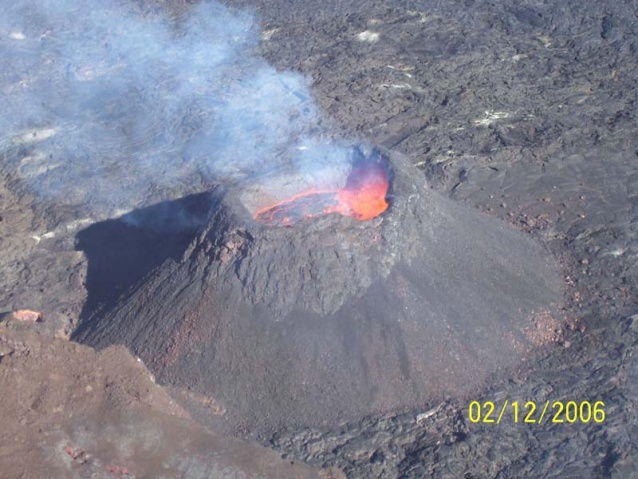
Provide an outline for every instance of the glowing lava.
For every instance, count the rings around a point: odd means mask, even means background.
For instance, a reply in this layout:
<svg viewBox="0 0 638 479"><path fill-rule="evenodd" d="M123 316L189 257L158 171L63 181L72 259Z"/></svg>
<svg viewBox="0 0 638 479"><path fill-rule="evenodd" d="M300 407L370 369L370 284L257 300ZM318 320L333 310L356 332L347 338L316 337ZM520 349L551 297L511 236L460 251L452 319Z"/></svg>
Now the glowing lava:
<svg viewBox="0 0 638 479"><path fill-rule="evenodd" d="M386 197L389 186L388 174L386 168L378 163L364 163L353 168L344 187L337 190L330 190L312 189L302 192L275 204L266 207L256 212L254 216L256 220L269 225L290 225L304 218L311 218L332 213L337 213L363 221L377 217L389 207Z"/></svg>

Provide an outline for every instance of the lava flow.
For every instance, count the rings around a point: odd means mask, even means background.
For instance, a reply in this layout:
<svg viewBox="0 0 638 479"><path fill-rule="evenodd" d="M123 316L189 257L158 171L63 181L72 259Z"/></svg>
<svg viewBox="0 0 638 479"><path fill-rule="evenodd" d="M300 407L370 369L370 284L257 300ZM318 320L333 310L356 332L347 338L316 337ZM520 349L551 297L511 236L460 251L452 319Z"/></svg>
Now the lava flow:
<svg viewBox="0 0 638 479"><path fill-rule="evenodd" d="M349 176L344 187L336 190L311 189L297 194L280 202L266 207L256 212L254 216L256 220L269 225L291 225L304 218L311 218L332 213L337 213L363 221L377 217L389 207L386 197L389 186L388 174L386 168L378 163L367 162L354 167Z"/></svg>

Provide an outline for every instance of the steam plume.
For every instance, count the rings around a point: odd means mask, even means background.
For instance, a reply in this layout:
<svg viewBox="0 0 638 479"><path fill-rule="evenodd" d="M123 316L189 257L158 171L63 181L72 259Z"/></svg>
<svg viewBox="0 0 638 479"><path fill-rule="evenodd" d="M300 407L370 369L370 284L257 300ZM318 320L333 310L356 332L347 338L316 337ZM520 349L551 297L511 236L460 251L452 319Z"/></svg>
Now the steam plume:
<svg viewBox="0 0 638 479"><path fill-rule="evenodd" d="M0 119L0 152L5 161L13 162L18 176L43 196L61 203L86 205L94 212L139 206L151 198L157 200L177 186L181 193L189 193L189 185L221 178L242 178L290 159L282 151L302 151L298 156L300 169L324 161L341 161L347 153L334 145L319 147L320 117L310 97L306 80L300 74L277 71L253 53L260 35L254 18L246 12L234 11L211 1L195 6L182 21L143 14L133 6L110 1L26 0L0 0L0 97L3 113Z"/></svg>

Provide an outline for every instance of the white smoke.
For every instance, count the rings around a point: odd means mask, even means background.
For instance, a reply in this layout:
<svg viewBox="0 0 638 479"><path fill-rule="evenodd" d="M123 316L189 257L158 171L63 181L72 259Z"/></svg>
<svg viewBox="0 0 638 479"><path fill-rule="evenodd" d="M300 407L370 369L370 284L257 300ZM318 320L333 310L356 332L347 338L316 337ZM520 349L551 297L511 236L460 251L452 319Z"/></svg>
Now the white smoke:
<svg viewBox="0 0 638 479"><path fill-rule="evenodd" d="M182 194L191 192L188 185L223 178L240 178L277 165L277 161L290 161L291 155L281 151L304 151L300 163L304 168L327 157L320 140L321 118L311 99L306 78L291 72L278 72L254 53L260 37L255 17L209 1L192 8L180 21L160 15L144 14L133 6L112 1L0 0L0 97L3 112L0 118L0 155L14 167L18 177L45 198L67 204L83 204L95 209L132 208L177 188ZM331 162L347 156L345 148L329 147Z"/></svg>

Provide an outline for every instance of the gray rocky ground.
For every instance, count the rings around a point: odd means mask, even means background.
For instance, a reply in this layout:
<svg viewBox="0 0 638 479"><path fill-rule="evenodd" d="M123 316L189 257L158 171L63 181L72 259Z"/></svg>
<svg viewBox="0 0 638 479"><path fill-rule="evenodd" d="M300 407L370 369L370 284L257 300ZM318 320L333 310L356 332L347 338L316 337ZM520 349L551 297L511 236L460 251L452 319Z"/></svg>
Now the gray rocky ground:
<svg viewBox="0 0 638 479"><path fill-rule="evenodd" d="M439 477L457 478L520 477L638 477L637 446L638 323L636 218L638 143L635 115L636 98L638 6L632 0L609 3L589 1L532 2L436 1L295 3L246 0L229 3L254 9L261 19L263 35L259 50L276 68L298 70L312 78L312 91L332 128L347 136L372 141L409 155L435 190L507 221L544 243L563 264L573 327L560 342L543 348L508 379L495 381L477 400L548 400L605 401L607 415L603 424L514 424L510 417L499 425L469 422L466 402L451 400L420 410L313 429L285 430L258 440L287 457L317 466L337 466L350 478ZM73 248L75 233L101 218L89 218L78 208L59 209L28 192L6 157L0 169L0 311L28 308L43 311L42 330L63 337L74 328L85 299L86 258ZM195 185L184 185L169 194L176 197L197 191ZM8 360L0 360L0 369L7 368ZM171 2L159 2L159 10Z"/></svg>

